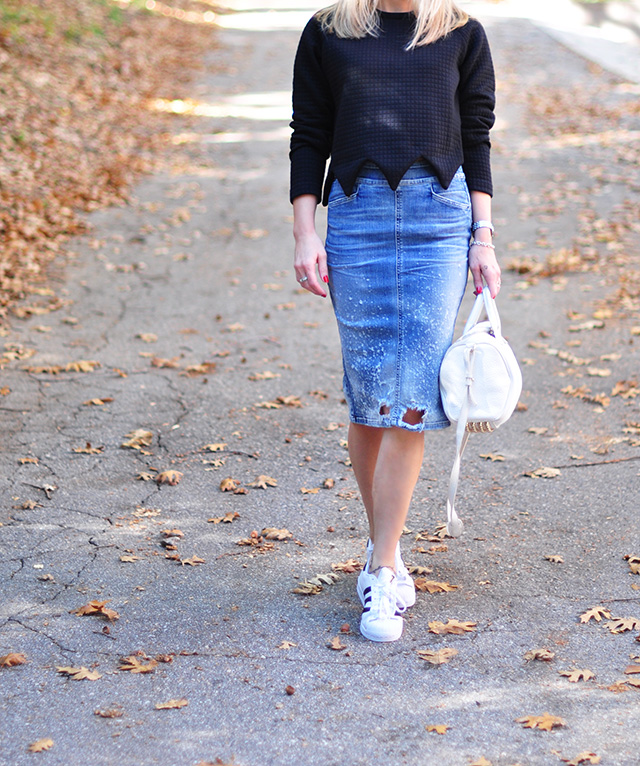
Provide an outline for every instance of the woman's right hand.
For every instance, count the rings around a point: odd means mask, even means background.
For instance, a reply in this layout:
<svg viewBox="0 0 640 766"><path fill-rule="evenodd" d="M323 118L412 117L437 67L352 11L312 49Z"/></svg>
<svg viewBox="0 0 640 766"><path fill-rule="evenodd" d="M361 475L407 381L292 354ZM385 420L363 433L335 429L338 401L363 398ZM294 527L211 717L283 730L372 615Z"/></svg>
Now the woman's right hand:
<svg viewBox="0 0 640 766"><path fill-rule="evenodd" d="M327 294L321 283L328 283L327 261L325 248L315 229L315 213L318 202L316 196L307 194L296 197L293 201L294 219L294 225L293 230L295 243L294 267L297 281L308 291L325 298Z"/></svg>
<svg viewBox="0 0 640 766"><path fill-rule="evenodd" d="M294 267L296 278L303 288L319 296L326 297L327 293L320 282L328 283L328 277L326 261L326 251L320 238L315 231L296 238L294 262Z"/></svg>

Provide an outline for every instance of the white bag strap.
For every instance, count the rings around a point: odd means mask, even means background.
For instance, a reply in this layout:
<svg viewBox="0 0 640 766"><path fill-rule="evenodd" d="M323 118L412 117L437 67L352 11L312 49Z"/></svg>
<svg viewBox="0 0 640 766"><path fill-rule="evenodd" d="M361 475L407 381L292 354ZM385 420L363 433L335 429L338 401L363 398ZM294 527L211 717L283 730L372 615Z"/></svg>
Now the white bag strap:
<svg viewBox="0 0 640 766"><path fill-rule="evenodd" d="M470 331L479 319L484 307L490 324L495 337L501 337L501 322L495 301L492 297L488 286L485 286L482 293L478 294L463 331L463 335Z"/></svg>
<svg viewBox="0 0 640 766"><path fill-rule="evenodd" d="M469 433L466 429L468 408L468 396L463 403L457 425L456 434L456 455L450 476L449 495L447 502L447 524L446 528L447 534L453 537L459 537L462 533L463 529L463 525L455 510L455 501L457 490L462 456L468 440Z"/></svg>

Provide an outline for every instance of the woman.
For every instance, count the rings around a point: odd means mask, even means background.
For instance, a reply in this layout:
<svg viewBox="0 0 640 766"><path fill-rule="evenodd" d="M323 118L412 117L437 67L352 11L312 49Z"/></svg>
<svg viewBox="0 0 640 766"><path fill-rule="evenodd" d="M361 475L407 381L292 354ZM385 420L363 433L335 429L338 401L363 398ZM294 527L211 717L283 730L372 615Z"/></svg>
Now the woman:
<svg viewBox="0 0 640 766"><path fill-rule="evenodd" d="M477 292L486 282L495 298L500 286L500 271L492 244L490 146L489 131L494 121L494 76L490 52L483 27L448 0L342 0L316 14L306 26L299 44L294 69L291 153L291 198L294 210L295 272L298 282L312 293L326 298L323 283L328 283L341 337L345 395L350 409L349 453L368 518L370 532L366 563L358 579L358 593L363 604L360 632L371 641L394 641L402 635L404 610L415 603L415 587L400 555L399 541L422 462L425 431L449 426L439 396L438 375L442 358L452 339L454 325L470 269ZM315 209L320 201L329 206L326 246L315 230ZM322 193L327 158L332 158Z"/></svg>

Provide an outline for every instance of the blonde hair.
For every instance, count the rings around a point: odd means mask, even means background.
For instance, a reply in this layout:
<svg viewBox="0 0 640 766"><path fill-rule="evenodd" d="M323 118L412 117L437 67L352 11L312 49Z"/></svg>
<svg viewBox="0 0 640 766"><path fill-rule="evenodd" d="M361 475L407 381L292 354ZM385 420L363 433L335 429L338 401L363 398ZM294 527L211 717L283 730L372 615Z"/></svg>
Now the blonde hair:
<svg viewBox="0 0 640 766"><path fill-rule="evenodd" d="M377 12L378 0L338 0L335 4L321 10L316 14L325 32L333 33L342 38L361 38L369 35L377 37L379 30ZM407 50L434 42L448 34L453 30L467 23L469 15L455 5L454 0L413 0L413 11L417 17L413 37L407 46Z"/></svg>

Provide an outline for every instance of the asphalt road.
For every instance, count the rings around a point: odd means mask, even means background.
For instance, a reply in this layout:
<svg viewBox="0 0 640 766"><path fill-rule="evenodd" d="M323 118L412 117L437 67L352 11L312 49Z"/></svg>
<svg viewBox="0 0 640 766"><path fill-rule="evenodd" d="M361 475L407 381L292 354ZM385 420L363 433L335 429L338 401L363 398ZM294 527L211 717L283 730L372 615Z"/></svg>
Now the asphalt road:
<svg viewBox="0 0 640 766"><path fill-rule="evenodd" d="M497 241L505 270L499 305L504 329L524 368L522 407L500 431L472 437L464 459L458 503L467 530L460 540L428 540L445 516L445 498L455 439L451 429L428 435L425 463L402 544L407 562L431 570L422 577L457 587L449 592L421 592L399 643L378 646L360 638L356 575L345 562L362 561L366 522L345 448L347 413L342 399L340 350L329 304L299 290L292 272L287 150L291 64L299 31L311 9L256 10L254 5L223 17L206 71L190 92L167 95L176 112L175 151L157 174L141 182L130 205L93 213L91 233L70 243L74 256L56 285L68 303L55 313L16 320L5 345L0 497L0 656L23 652L28 662L0 670L0 765L61 764L300 766L443 765L544 766L564 762L637 766L640 760L640 687L632 685L640 651L640 579L624 556L640 556L638 475L640 470L638 147L637 87L579 56L527 18L481 14L491 39L499 82L498 121L494 135ZM313 596L290 592L303 581L333 572L339 577ZM428 623L453 619L476 624L462 635L433 633ZM457 650L448 664L432 665L418 651ZM102 677L75 681L57 667L95 670ZM73 613L91 601L108 602L91 616ZM597 605L610 616L581 622L581 615ZM26 748L41 739L53 740L51 748L35 755ZM151 433L129 447L120 446L137 428ZM524 658L538 648L554 654L548 661ZM220 491L228 477L247 492ZM526 476L544 467L551 478ZM575 681L563 673L590 670Z"/></svg>

